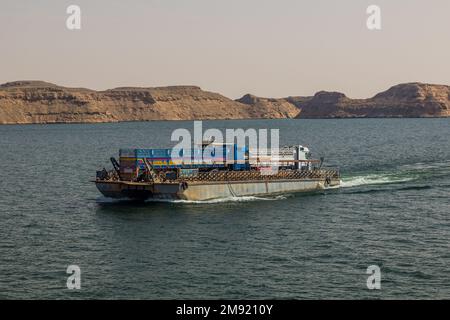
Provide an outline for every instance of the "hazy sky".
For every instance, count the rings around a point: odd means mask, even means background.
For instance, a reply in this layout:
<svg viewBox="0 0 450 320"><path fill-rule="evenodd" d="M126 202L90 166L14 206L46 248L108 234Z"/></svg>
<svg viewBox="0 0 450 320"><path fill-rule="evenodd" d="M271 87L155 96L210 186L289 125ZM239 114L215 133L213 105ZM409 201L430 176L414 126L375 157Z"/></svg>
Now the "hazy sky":
<svg viewBox="0 0 450 320"><path fill-rule="evenodd" d="M415 81L450 84L450 0L444 0L307 0L128 0L70 0L0 0L0 82L28 79L39 79L67 86L105 89L120 86L160 86L182 84L198 85L206 90L222 93L231 98L237 98L247 93L271 97L294 95L311 95L321 89L341 91L354 98L367 97L398 83ZM371 31L366 28L366 8L371 4L380 5L382 15L382 31ZM66 28L66 8L73 3L81 7L81 30L71 31Z"/></svg>

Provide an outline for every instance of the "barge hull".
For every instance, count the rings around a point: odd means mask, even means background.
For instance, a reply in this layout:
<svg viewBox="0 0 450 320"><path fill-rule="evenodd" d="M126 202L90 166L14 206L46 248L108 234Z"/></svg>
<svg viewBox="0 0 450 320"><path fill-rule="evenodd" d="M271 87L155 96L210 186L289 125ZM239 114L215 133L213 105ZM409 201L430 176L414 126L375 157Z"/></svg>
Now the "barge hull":
<svg viewBox="0 0 450 320"><path fill-rule="evenodd" d="M192 182L186 185L178 183L147 183L116 181L96 181L96 185L100 192L106 197L122 199L137 199L141 200L152 199L176 199L196 201L201 201L222 198L227 198L247 196L263 196L287 193L308 192L321 190L327 187L339 186L340 181L335 179L327 182L322 179L306 179L294 180L291 179L287 180L249 181L196 182Z"/></svg>

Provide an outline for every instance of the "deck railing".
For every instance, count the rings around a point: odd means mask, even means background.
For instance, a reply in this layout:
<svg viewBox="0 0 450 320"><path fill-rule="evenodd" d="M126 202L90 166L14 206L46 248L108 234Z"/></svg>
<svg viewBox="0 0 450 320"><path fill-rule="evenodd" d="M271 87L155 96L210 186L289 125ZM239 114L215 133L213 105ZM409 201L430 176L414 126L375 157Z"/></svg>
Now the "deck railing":
<svg viewBox="0 0 450 320"><path fill-rule="evenodd" d="M298 170L280 170L275 173L266 173L259 171L220 171L200 172L195 175L187 177L179 177L175 180L163 178L163 175L159 175L151 179L146 179L140 182L170 182L175 183L179 182L210 181L255 181L260 180L264 181L271 180L307 179L334 180L340 180L340 174L338 169L326 168L321 169L300 171ZM97 181L119 181L120 179L114 171L111 171L107 174L97 175Z"/></svg>
<svg viewBox="0 0 450 320"><path fill-rule="evenodd" d="M294 179L327 179L336 180L340 179L339 172L337 169L322 169L318 170L305 171L289 170L280 170L276 173L272 174L265 174L259 171L228 171L206 172L199 173L195 176L181 178L178 180L189 181L238 181L249 180L247 181L256 180L271 180Z"/></svg>

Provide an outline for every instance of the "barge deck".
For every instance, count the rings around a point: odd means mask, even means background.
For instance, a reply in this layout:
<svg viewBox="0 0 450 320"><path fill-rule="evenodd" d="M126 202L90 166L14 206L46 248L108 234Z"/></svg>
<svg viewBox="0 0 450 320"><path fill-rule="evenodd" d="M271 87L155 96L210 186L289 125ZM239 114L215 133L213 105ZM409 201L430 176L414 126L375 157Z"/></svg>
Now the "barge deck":
<svg viewBox="0 0 450 320"><path fill-rule="evenodd" d="M194 177L179 178L172 180L156 179L152 181L146 181L140 182L136 181L106 180L99 179L95 180L96 186L104 196L114 198L124 198L140 200L153 199L176 199L200 201L221 198L226 198L246 196L261 196L322 190L328 187L337 187L340 183L339 171L334 169L319 169L321 170L301 171L281 170L275 174L264 174L258 171L225 171L200 173Z"/></svg>

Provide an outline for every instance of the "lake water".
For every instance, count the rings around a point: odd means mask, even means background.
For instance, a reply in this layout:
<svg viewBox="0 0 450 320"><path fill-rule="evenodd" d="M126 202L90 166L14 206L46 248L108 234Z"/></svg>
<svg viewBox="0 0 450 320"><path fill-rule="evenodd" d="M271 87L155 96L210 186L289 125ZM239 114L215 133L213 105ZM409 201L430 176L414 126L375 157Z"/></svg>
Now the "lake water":
<svg viewBox="0 0 450 320"><path fill-rule="evenodd" d="M280 128L281 143L308 145L316 157L324 156L326 165L340 167L343 177L342 188L310 194L265 198L244 198L204 203L172 202L128 203L104 199L89 180L95 177L95 171L109 165L108 159L124 147L170 147L170 133L177 128L193 128L193 122L148 122L109 124L29 125L0 126L0 298L100 298L152 298L293 298L298 299L347 298L450 298L450 119L350 119L333 120L206 121L203 127L228 128ZM78 265L81 269L81 290L67 290L67 265ZM366 269L372 264L381 268L381 290L368 290Z"/></svg>

